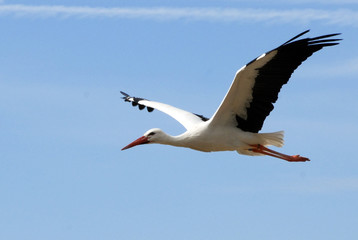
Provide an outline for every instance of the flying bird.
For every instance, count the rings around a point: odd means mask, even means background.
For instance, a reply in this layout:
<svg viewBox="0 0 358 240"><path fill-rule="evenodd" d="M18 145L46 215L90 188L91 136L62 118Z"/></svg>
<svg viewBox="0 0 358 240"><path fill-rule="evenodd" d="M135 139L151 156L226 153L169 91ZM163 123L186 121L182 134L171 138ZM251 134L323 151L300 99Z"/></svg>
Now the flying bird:
<svg viewBox="0 0 358 240"><path fill-rule="evenodd" d="M274 49L261 55L238 70L230 87L219 107L210 119L163 103L151 101L143 98L134 97L122 92L124 101L131 102L133 106L138 106L140 110L147 108L149 113L156 109L174 118L186 128L185 132L177 136L170 136L158 128L151 129L142 136L122 149L123 150L142 144L155 143L189 148L205 152L222 151L236 151L240 154L249 155L266 155L282 159L291 162L302 162L309 161L308 158L297 155L288 155L266 148L270 146L282 147L284 143L284 132L259 133L266 118L274 108L273 104L277 101L279 92L282 86L287 83L295 69L304 61L314 53L325 47L337 45L341 39L333 38L340 33L331 34L310 38L298 38L310 31L308 30L301 33Z"/></svg>

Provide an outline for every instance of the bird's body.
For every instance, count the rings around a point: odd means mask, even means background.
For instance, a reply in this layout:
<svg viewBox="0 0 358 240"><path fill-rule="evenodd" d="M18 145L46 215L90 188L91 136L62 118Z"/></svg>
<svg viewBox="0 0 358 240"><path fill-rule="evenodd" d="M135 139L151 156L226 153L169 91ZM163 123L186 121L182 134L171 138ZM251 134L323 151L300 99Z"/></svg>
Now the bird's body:
<svg viewBox="0 0 358 240"><path fill-rule="evenodd" d="M251 151L246 151L250 146L255 144L266 145L273 145L279 147L283 146L283 132L267 133L252 133L243 131L237 128L223 127L212 128L204 123L191 131L187 131L180 135L176 136L171 136L158 129L152 129L147 132L147 134L154 131L157 134L163 136L158 140L153 140L150 142L181 147L185 147L204 152L229 151L237 151L242 154L251 155L260 155Z"/></svg>
<svg viewBox="0 0 358 240"><path fill-rule="evenodd" d="M268 133L258 133L261 129L265 119L273 109L273 105L276 101L282 85L286 84L294 70L305 60L315 52L325 47L336 45L339 40L330 38L339 34L333 34L312 38L307 38L293 41L309 31L305 31L273 50L266 53L255 59L237 71L231 87L217 110L210 119L169 105L140 98L132 97L122 91L125 101L131 102L133 106L138 106L141 110L145 108L150 112L156 109L173 117L188 130L179 136L171 136L156 128L146 132L143 136L122 149L123 150L140 144L151 143L156 143L181 147L185 147L204 152L225 151L236 151L241 154L250 155L268 155L290 161L308 161L309 159L298 155L290 156L269 149L264 146L283 147L283 131Z"/></svg>

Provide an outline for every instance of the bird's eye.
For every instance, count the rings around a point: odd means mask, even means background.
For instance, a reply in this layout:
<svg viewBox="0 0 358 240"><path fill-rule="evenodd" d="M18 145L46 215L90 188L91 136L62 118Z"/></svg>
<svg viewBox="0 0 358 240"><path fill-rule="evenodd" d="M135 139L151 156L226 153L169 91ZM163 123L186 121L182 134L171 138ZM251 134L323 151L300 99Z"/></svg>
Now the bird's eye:
<svg viewBox="0 0 358 240"><path fill-rule="evenodd" d="M156 135L155 134L155 132L151 132L147 135L150 136Z"/></svg>

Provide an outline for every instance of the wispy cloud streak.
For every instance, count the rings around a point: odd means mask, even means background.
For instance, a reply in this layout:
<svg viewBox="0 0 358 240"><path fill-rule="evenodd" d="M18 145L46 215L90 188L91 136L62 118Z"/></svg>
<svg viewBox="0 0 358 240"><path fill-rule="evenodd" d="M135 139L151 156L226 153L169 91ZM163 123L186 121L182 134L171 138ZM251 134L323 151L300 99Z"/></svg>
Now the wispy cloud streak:
<svg viewBox="0 0 358 240"><path fill-rule="evenodd" d="M89 18L94 17L117 18L155 19L158 20L177 20L181 19L188 20L215 21L252 21L261 22L284 23L304 23L321 22L327 24L332 24L358 26L358 11L354 11L349 9L331 10L303 9L282 10L268 9L249 9L227 8L169 8L165 7L143 8L113 8L70 6L52 6L8 5L0 5L0 14L21 17L26 17L30 16L37 17L57 17L66 18L70 17Z"/></svg>

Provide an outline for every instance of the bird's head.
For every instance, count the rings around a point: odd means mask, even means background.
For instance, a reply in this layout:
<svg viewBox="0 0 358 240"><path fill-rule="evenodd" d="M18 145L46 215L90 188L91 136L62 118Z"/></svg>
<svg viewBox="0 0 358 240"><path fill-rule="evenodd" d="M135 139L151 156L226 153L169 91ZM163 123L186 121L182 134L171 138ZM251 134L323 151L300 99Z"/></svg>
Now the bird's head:
<svg viewBox="0 0 358 240"><path fill-rule="evenodd" d="M156 128L148 130L142 137L141 137L131 143L122 149L123 150L125 150L132 147L143 144L152 143L161 143L161 140L166 138L164 137L168 136L160 129Z"/></svg>

